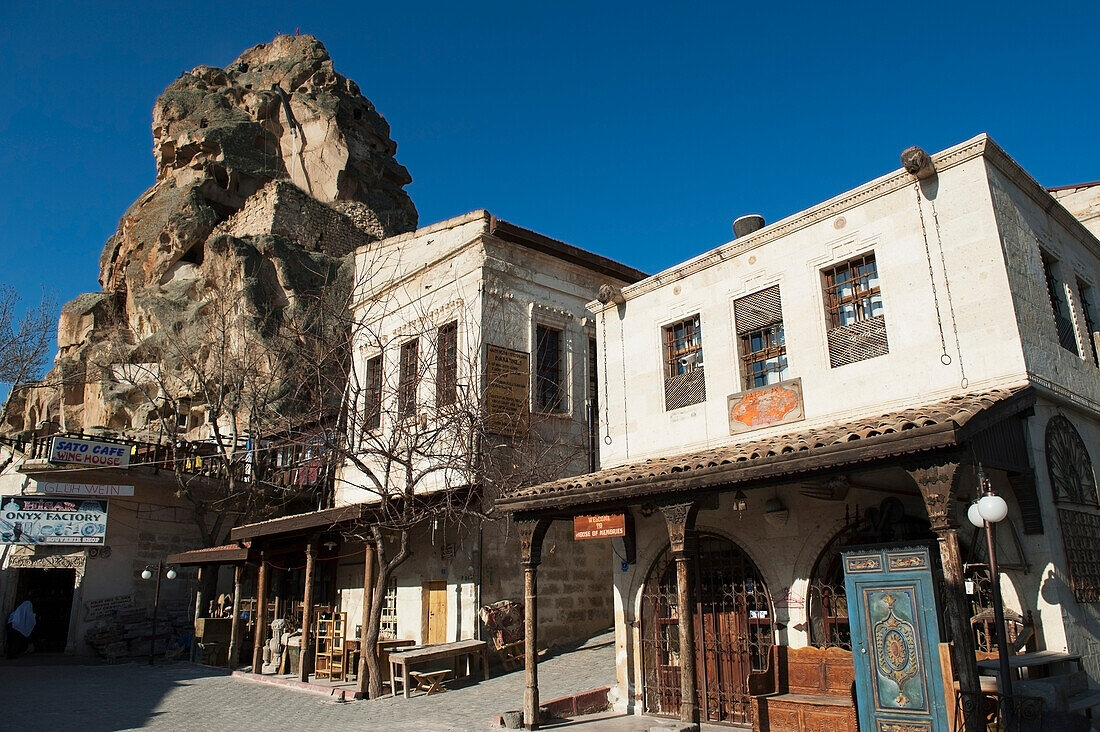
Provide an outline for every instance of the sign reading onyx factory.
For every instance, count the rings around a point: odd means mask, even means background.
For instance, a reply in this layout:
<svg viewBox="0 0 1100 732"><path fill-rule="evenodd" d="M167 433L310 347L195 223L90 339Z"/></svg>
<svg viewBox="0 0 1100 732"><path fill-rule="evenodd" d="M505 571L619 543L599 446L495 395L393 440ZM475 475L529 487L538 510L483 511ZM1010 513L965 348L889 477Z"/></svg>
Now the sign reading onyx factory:
<svg viewBox="0 0 1100 732"><path fill-rule="evenodd" d="M0 543L9 544L32 545L48 544L57 545L104 545L107 516L107 500L74 499L74 500L31 497L7 497L0 508Z"/></svg>
<svg viewBox="0 0 1100 732"><path fill-rule="evenodd" d="M59 435L52 438L48 461L58 463L73 463L93 467L129 468L130 446Z"/></svg>

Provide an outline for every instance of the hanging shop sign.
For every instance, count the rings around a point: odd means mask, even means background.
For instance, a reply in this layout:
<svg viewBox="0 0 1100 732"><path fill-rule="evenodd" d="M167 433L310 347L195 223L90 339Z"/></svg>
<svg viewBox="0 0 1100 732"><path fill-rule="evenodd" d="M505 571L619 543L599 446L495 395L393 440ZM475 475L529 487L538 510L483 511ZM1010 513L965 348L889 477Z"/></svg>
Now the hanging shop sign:
<svg viewBox="0 0 1100 732"><path fill-rule="evenodd" d="M134 496L136 487L125 485L104 485L46 482L38 482L27 487L25 492L29 494L38 494L72 496L89 496L122 497Z"/></svg>
<svg viewBox="0 0 1100 732"><path fill-rule="evenodd" d="M61 499L30 497L6 497L0 510L0 543L26 545L104 545L107 517L107 501L88 499Z"/></svg>
<svg viewBox="0 0 1100 732"><path fill-rule="evenodd" d="M625 514L611 514L574 516L574 540L613 538L626 536L626 523Z"/></svg>
<svg viewBox="0 0 1100 732"><path fill-rule="evenodd" d="M49 458L50 462L100 467L128 468L131 449L128 445L104 442L58 435L52 438Z"/></svg>

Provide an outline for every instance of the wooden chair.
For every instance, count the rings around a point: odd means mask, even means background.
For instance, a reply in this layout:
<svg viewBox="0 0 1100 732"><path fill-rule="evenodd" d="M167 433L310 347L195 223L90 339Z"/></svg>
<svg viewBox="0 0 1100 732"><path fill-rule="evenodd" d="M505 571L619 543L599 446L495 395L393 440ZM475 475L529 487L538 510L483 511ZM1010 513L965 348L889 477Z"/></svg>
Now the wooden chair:
<svg viewBox="0 0 1100 732"><path fill-rule="evenodd" d="M750 673L748 680L749 693L752 697L754 732L801 732L824 729L859 732L854 692L855 671L852 652L839 648L790 648L786 646L772 646L766 671Z"/></svg>

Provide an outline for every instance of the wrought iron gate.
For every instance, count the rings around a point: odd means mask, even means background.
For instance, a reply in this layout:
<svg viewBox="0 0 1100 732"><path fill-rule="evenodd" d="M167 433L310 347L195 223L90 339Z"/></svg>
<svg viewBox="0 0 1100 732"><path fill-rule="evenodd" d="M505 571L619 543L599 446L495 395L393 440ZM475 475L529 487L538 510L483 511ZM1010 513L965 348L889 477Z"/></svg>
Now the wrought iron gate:
<svg viewBox="0 0 1100 732"><path fill-rule="evenodd" d="M697 695L701 718L707 721L744 724L751 722L751 705L747 690L748 673L765 668L774 633L770 599L759 571L743 551L729 540L714 535L701 535L691 569L693 609L690 615L694 624ZM681 704L679 628L681 614L678 607L675 560L667 549L652 567L643 594L643 648L645 705L648 713L678 717Z"/></svg>

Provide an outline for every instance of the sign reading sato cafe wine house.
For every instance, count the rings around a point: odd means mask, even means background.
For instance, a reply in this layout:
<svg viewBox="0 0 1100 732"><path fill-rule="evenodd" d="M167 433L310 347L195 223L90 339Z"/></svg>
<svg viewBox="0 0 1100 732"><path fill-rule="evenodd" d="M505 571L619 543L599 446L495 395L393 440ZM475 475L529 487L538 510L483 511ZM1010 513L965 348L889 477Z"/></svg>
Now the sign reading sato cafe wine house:
<svg viewBox="0 0 1100 732"><path fill-rule="evenodd" d="M103 442L65 436L53 436L48 460L55 463L76 464L91 467L129 468L130 446L115 443Z"/></svg>

